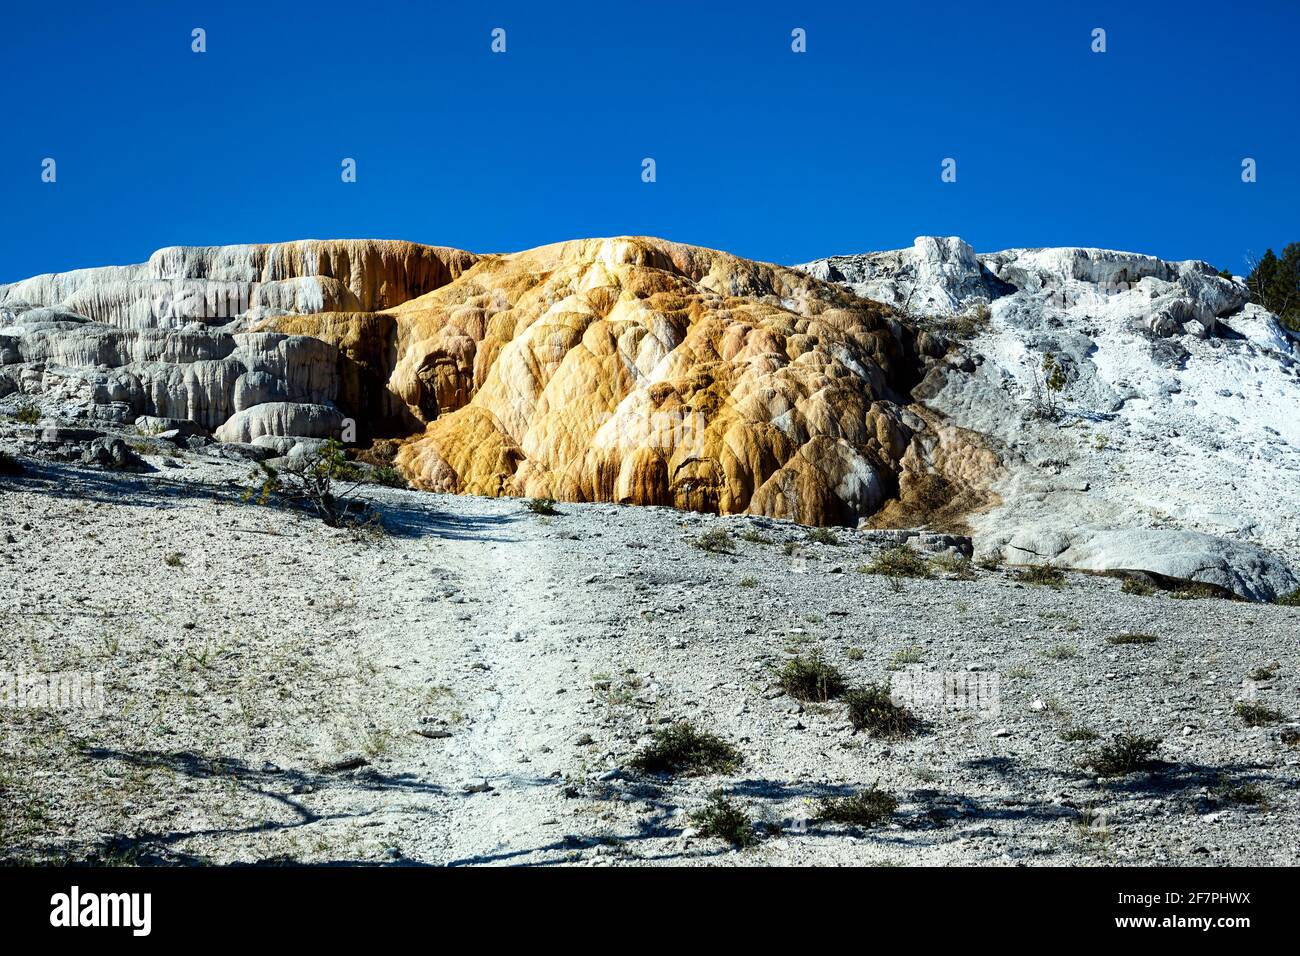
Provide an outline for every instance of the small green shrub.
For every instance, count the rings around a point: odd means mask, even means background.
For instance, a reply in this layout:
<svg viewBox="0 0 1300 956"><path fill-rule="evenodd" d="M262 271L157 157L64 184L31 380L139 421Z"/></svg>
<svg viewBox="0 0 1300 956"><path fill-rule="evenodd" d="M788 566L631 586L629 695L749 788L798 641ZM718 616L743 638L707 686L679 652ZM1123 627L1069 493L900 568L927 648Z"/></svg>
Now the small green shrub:
<svg viewBox="0 0 1300 956"><path fill-rule="evenodd" d="M747 575L739 579L738 586L744 588L752 588L757 586L759 582L757 578L751 575Z"/></svg>
<svg viewBox="0 0 1300 956"><path fill-rule="evenodd" d="M1107 777L1119 776L1145 768L1151 764L1152 758L1162 742L1159 738L1152 738L1130 734L1120 734L1114 736L1111 742L1102 746L1095 752L1086 756L1081 762L1081 766L1095 770L1100 776Z"/></svg>
<svg viewBox="0 0 1300 956"><path fill-rule="evenodd" d="M1170 597L1177 599L1186 600L1222 599L1226 596L1223 592L1211 585L1199 582L1187 582L1170 591Z"/></svg>
<svg viewBox="0 0 1300 956"><path fill-rule="evenodd" d="M1234 707L1234 713L1249 727L1260 727L1278 723L1283 720L1285 715L1280 711L1252 701L1240 701Z"/></svg>
<svg viewBox="0 0 1300 956"><path fill-rule="evenodd" d="M884 737L905 737L917 733L921 723L908 708L894 703L888 685L874 684L860 688L849 690L844 696L850 721L855 730L868 732L871 736Z"/></svg>
<svg viewBox="0 0 1300 956"><path fill-rule="evenodd" d="M1156 642L1159 638L1155 635L1143 633L1126 633L1115 635L1108 635L1106 638L1107 643L1114 645L1125 645L1148 644Z"/></svg>
<svg viewBox="0 0 1300 956"><path fill-rule="evenodd" d="M786 694L799 700L806 701L825 702L843 695L847 684L838 669L822 660L817 653L807 656L798 656L787 662L778 674L779 683Z"/></svg>
<svg viewBox="0 0 1300 956"><path fill-rule="evenodd" d="M948 552L937 555L930 559L930 564L933 569L938 572L951 575L960 580L974 580L976 576L974 572L972 562L963 555Z"/></svg>
<svg viewBox="0 0 1300 956"><path fill-rule="evenodd" d="M394 467L390 465L380 465L373 468L363 473L365 481L369 483L397 489L407 489L409 485L404 475Z"/></svg>
<svg viewBox="0 0 1300 956"><path fill-rule="evenodd" d="M40 407L37 403L29 400L23 400L17 406L13 414L13 418L20 423L28 425L36 425L41 419L42 415Z"/></svg>
<svg viewBox="0 0 1300 956"><path fill-rule="evenodd" d="M1265 808L1268 806L1268 798L1264 790L1257 785L1249 782L1235 786L1226 780L1222 780L1214 792L1220 799L1228 802Z"/></svg>
<svg viewBox="0 0 1300 956"><path fill-rule="evenodd" d="M1066 582L1066 575L1061 569L1045 564L1035 564L1021 570L1017 575L1017 580L1030 584L1055 588L1061 588Z"/></svg>
<svg viewBox="0 0 1300 956"><path fill-rule="evenodd" d="M171 567L182 567L184 564L182 554L173 552L167 554L164 559L165 564Z"/></svg>
<svg viewBox="0 0 1300 956"><path fill-rule="evenodd" d="M1276 604L1284 606L1295 607L1300 607L1300 588L1283 596L1278 597L1275 601Z"/></svg>
<svg viewBox="0 0 1300 956"><path fill-rule="evenodd" d="M832 546L838 546L842 544L832 529L821 527L817 527L809 530L807 537L808 541L815 543Z"/></svg>
<svg viewBox="0 0 1300 956"><path fill-rule="evenodd" d="M749 542L758 544L769 545L773 543L772 539L753 529L747 528L738 533L738 537L742 540Z"/></svg>
<svg viewBox="0 0 1300 956"><path fill-rule="evenodd" d="M857 827L868 828L885 824L897 810L898 802L892 795L873 787L845 797L828 797L820 800L815 819Z"/></svg>
<svg viewBox="0 0 1300 956"><path fill-rule="evenodd" d="M902 577L927 578L931 576L931 568L929 562L913 548L904 545L887 548L879 553L870 564L858 568L859 573L883 575L890 577Z"/></svg>
<svg viewBox="0 0 1300 956"><path fill-rule="evenodd" d="M1121 591L1126 594L1141 596L1151 596L1157 593L1157 588L1148 582L1135 578L1126 578L1121 585Z"/></svg>
<svg viewBox="0 0 1300 956"><path fill-rule="evenodd" d="M725 528L711 528L695 538L693 542L694 546L707 552L730 554L734 552L735 541Z"/></svg>
<svg viewBox="0 0 1300 956"><path fill-rule="evenodd" d="M526 507L531 513L544 516L555 516L561 513L556 507L556 501L552 498L533 498L527 502Z"/></svg>
<svg viewBox="0 0 1300 956"><path fill-rule="evenodd" d="M726 799L721 793L715 793L706 808L692 815L690 820L699 830L701 836L722 839L739 848L744 848L756 842L757 838L751 818L740 808Z"/></svg>
<svg viewBox="0 0 1300 956"><path fill-rule="evenodd" d="M928 317L926 321L935 331L955 338L968 339L975 337L987 328L991 320L991 308L987 303L978 302L961 313L952 316Z"/></svg>
<svg viewBox="0 0 1300 956"><path fill-rule="evenodd" d="M654 774L693 776L714 773L725 773L736 769L742 762L741 754L730 743L711 733L698 730L687 720L655 732L650 743L632 758L629 765L634 769Z"/></svg>
<svg viewBox="0 0 1300 956"><path fill-rule="evenodd" d="M1259 666L1255 668L1248 674L1248 678L1253 681L1265 681L1275 677L1280 669L1280 664L1273 662L1268 664Z"/></svg>
<svg viewBox="0 0 1300 956"><path fill-rule="evenodd" d="M921 663L924 659L924 649L918 645L910 645L895 652L886 666L887 670L901 670L908 665Z"/></svg>
<svg viewBox="0 0 1300 956"><path fill-rule="evenodd" d="M1069 742L1090 742L1099 738L1099 734L1095 730L1082 726L1073 726L1065 729L1061 731L1060 736L1061 740Z"/></svg>
<svg viewBox="0 0 1300 956"><path fill-rule="evenodd" d="M314 452L290 458L278 468L267 462L259 462L251 478L261 483L244 491L244 500L263 505L276 503L286 507L313 511L329 527L343 529L355 534L380 534L383 527L379 515L367 501L353 498L352 494L361 483L361 468L347 459L345 447L336 440L330 439Z"/></svg>
<svg viewBox="0 0 1300 956"><path fill-rule="evenodd" d="M1043 656L1055 660L1064 660L1074 658L1078 653L1078 649L1074 645L1066 644L1056 644L1048 648L1043 652Z"/></svg>

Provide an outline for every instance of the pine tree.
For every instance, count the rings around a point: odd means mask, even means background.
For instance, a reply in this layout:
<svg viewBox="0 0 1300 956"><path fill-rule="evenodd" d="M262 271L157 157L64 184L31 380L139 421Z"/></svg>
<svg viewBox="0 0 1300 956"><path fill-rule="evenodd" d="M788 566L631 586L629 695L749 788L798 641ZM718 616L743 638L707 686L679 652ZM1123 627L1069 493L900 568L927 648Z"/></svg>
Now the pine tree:
<svg viewBox="0 0 1300 956"><path fill-rule="evenodd" d="M1291 243L1285 247L1281 259L1270 249L1258 260L1247 279L1251 300L1279 316L1283 323L1296 330L1300 330L1300 243Z"/></svg>

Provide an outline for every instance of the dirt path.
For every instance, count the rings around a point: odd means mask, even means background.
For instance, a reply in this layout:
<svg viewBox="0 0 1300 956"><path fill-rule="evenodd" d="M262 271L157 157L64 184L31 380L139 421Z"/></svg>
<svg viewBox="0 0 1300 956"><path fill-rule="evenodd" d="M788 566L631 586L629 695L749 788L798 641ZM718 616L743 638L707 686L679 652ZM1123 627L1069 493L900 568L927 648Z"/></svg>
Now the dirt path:
<svg viewBox="0 0 1300 956"><path fill-rule="evenodd" d="M542 835L555 828L554 797L565 786L558 753L584 720L583 697L573 684L596 665L581 653L582 643L564 645L563 636L586 617L591 603L583 577L558 574L552 545L537 523L491 502L466 503L447 531L392 584L399 589L419 590L427 561L455 570L453 584L389 620L390 656L406 655L422 662L412 675L434 690L429 712L410 716L412 728L449 737L417 738L417 749L404 760L399 752L390 773L417 773L420 758L429 760L424 772L437 789L430 799L434 824L404 831L403 855L414 860L452 864L541 861L564 851L562 840L549 847ZM369 592L381 602L389 592L387 585ZM366 618L383 617L378 606Z"/></svg>

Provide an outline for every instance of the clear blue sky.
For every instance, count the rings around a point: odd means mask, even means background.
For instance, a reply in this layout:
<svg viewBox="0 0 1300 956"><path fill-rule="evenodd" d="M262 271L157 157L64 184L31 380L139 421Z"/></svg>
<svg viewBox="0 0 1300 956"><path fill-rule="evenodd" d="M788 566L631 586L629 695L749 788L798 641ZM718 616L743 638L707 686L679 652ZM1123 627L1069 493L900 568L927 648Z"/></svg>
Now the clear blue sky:
<svg viewBox="0 0 1300 956"><path fill-rule="evenodd" d="M986 3L680 3L413 2L134 2L6 3L0 40L0 282L74 267L142 261L156 247L334 237L400 238L483 251L508 251L582 235L653 234L779 262L908 245L917 234L958 234L983 251L1018 245L1096 245L1208 260L1241 272L1244 254L1300 239L1299 4L1018 2ZM507 54L489 52L492 28L507 29ZM1258 160L1258 183L1241 183L1242 157ZM1092 28L1107 29L1108 53L1090 53ZM358 182L339 180L343 156L358 160ZM792 28L807 29L808 53L790 52ZM207 29L208 53L190 52L193 27ZM39 180L44 157L57 159L57 184ZM939 180L944 157L958 160L956 184ZM658 182L641 182L642 158L656 159Z"/></svg>

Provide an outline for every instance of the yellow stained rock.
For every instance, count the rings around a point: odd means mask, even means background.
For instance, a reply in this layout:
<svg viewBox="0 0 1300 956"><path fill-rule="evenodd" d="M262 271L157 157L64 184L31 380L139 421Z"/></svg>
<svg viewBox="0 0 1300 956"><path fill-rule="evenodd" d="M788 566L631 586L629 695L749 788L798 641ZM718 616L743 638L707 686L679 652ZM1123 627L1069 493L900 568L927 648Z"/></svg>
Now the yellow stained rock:
<svg viewBox="0 0 1300 956"><path fill-rule="evenodd" d="M325 339L340 348L342 405L357 409L373 435L406 436L396 463L416 487L451 492L666 505L703 511L764 513L812 524L853 523L884 510L913 517L905 500L914 491L935 492L927 476L967 492L966 509L980 507L997 461L976 439L906 408L922 370L914 332L887 308L793 270L659 239L626 237L565 242L509 255L486 255L434 290L379 313L328 313L272 319L265 327Z"/></svg>

